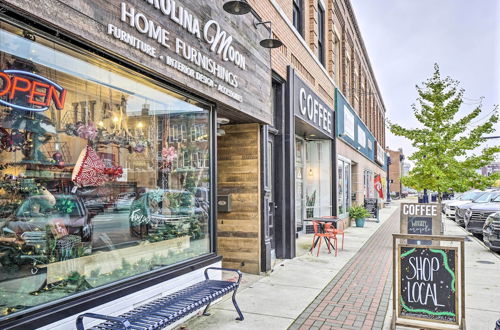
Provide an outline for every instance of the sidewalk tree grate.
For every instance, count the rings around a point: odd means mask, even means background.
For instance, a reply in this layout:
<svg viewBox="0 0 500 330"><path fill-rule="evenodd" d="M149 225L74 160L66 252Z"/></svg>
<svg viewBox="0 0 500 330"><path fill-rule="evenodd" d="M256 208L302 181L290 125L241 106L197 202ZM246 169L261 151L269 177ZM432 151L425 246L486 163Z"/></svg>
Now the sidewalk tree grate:
<svg viewBox="0 0 500 330"><path fill-rule="evenodd" d="M344 266L308 307L302 313L289 328L289 330L318 328L325 329L382 329L389 302L391 292L392 252L392 233L399 232L399 212L396 211L371 237L352 259Z"/></svg>

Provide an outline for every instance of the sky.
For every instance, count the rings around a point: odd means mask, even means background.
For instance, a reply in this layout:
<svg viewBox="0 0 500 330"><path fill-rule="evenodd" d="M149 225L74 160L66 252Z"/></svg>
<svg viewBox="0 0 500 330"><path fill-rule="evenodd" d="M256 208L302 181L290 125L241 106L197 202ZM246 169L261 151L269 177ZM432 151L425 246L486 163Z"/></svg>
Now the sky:
<svg viewBox="0 0 500 330"><path fill-rule="evenodd" d="M478 123L483 123L496 104L500 104L500 0L351 0L361 32L382 96L386 109L386 117L392 122L408 127L418 127L411 106L417 99L416 86L432 76L434 63L439 63L441 76L447 76L460 81L460 86L465 89L464 103L459 114L464 114L471 111L479 104L480 98L484 97L482 104L482 113L477 118ZM403 148L403 152L408 156L414 151L411 142L402 137L396 137L387 130L386 145L392 149ZM500 139L489 140L488 144L500 143ZM500 135L500 123L496 135Z"/></svg>

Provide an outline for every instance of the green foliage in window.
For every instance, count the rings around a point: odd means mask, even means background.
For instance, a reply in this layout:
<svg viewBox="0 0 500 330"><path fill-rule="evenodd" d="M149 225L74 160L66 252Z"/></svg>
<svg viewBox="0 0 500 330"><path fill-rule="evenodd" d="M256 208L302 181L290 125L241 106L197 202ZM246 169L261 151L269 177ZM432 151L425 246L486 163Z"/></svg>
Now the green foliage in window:
<svg viewBox="0 0 500 330"><path fill-rule="evenodd" d="M204 238L205 234L201 225L201 217L197 216L191 216L189 220L189 226L188 235L190 236L191 240L195 240Z"/></svg>
<svg viewBox="0 0 500 330"><path fill-rule="evenodd" d="M58 213L67 214L72 214L74 209L76 208L76 202L72 199L67 199L61 198L57 200L55 208L60 212Z"/></svg>

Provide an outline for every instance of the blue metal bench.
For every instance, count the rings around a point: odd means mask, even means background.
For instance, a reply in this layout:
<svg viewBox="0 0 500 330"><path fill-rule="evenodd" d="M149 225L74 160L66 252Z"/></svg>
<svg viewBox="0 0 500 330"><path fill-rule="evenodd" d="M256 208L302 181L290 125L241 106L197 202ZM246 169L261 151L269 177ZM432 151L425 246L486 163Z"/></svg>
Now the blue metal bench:
<svg viewBox="0 0 500 330"><path fill-rule="evenodd" d="M212 302L228 293L233 292L232 297L232 301L239 316L237 320L243 321L244 317L235 299L236 293L242 278L242 273L238 270L234 269L210 267L205 269L205 280L176 292L165 297L160 298L132 310L117 317L110 316L93 313L85 313L78 316L76 322L76 326L77 330L84 330L83 317L92 318L107 321L90 328L90 330L115 329L147 330L154 329L161 329L181 319L191 313L206 306L202 314L208 316L207 310ZM237 272L238 276L237 282L214 280L209 279L208 270L217 270Z"/></svg>

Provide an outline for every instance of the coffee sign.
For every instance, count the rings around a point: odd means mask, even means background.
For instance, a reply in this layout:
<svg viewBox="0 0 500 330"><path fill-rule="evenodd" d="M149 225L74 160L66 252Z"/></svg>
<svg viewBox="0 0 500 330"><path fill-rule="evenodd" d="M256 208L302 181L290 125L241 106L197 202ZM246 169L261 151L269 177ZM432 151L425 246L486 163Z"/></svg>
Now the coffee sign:
<svg viewBox="0 0 500 330"><path fill-rule="evenodd" d="M293 108L294 114L329 137L333 139L334 130L333 126L334 122L334 111L299 77L297 75L292 69L291 77L289 77L289 83L292 84L291 90L293 99Z"/></svg>
<svg viewBox="0 0 500 330"><path fill-rule="evenodd" d="M437 204L409 203L402 203L400 216L401 220L401 233L405 234L420 235L440 235L442 226L441 217L441 205ZM409 240L408 243L421 245L432 244L432 241L420 240Z"/></svg>
<svg viewBox="0 0 500 330"><path fill-rule="evenodd" d="M451 247L443 247L400 245L398 255L399 293L400 293L398 317L454 324L458 324L457 281L458 277L457 266L457 248Z"/></svg>

